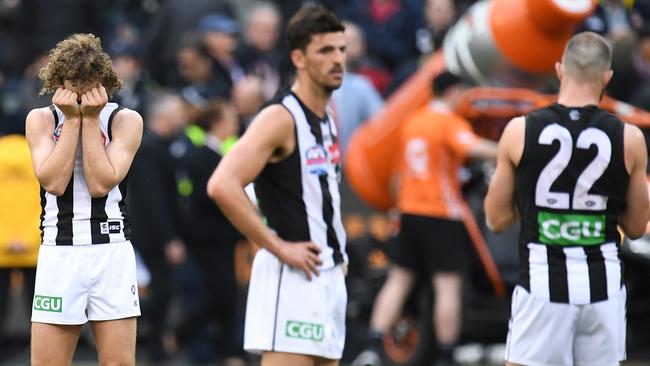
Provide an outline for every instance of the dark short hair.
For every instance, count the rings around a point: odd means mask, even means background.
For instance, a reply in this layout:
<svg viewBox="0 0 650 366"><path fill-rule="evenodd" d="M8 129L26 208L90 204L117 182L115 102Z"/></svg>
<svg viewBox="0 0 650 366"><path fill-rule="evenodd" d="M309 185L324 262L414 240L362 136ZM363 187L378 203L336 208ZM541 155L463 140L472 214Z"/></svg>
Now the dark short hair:
<svg viewBox="0 0 650 366"><path fill-rule="evenodd" d="M433 91L436 96L442 96L447 90L453 86L458 85L463 83L463 80L454 74L448 71L444 71L439 74L434 78L432 87Z"/></svg>
<svg viewBox="0 0 650 366"><path fill-rule="evenodd" d="M286 36L290 50L300 49L304 50L311 41L312 35L319 34L337 32L343 32L345 29L340 19L332 12L323 6L318 4L306 4L290 19L287 27Z"/></svg>

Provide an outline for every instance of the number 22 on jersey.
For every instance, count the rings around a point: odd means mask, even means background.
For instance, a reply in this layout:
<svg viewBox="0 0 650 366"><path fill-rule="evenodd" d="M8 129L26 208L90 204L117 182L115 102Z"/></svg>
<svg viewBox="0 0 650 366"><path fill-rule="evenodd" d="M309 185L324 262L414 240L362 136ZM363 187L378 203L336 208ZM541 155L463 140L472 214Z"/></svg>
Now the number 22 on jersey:
<svg viewBox="0 0 650 366"><path fill-rule="evenodd" d="M551 187L555 181L559 177L569 164L573 151L573 139L568 129L558 124L551 124L543 129L538 140L539 144L550 145L557 140L560 144L559 150L543 169L537 181L535 195L535 204L539 207L544 207L558 209L588 210L599 211L605 210L607 206L607 197L588 193L595 182L603 175L609 164L611 157L611 143L606 133L598 129L591 127L586 129L579 134L575 148L587 150L594 144L597 148L597 154L579 176L573 191L573 198L570 205L570 195L566 192L551 192Z"/></svg>

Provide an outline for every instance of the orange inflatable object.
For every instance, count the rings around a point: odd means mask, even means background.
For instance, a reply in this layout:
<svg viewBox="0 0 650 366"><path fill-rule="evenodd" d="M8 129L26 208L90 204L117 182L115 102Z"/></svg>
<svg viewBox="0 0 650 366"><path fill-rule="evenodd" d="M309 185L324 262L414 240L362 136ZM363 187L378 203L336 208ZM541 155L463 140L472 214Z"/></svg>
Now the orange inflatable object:
<svg viewBox="0 0 650 366"><path fill-rule="evenodd" d="M502 55L514 65L523 70L533 73L546 73L553 70L553 65L560 59L567 41L572 35L576 24L587 17L595 8L596 4L595 0L494 0L491 5L489 16L492 33L496 45Z"/></svg>

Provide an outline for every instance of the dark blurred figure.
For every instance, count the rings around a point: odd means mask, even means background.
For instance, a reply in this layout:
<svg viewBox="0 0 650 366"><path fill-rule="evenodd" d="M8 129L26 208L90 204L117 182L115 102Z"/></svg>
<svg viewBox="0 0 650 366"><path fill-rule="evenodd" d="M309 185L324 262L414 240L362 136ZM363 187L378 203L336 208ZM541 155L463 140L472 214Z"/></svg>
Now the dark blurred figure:
<svg viewBox="0 0 650 366"><path fill-rule="evenodd" d="M132 236L132 242L142 256L151 274L150 295L143 300L143 319L148 326L146 352L153 363L164 361L168 356L163 346L163 340L166 330L169 305L173 294L174 268L185 261L185 246L182 235L176 197L175 163L170 152L170 145L186 125L187 120L182 99L174 94L161 94L153 97L147 109L147 122L140 149L136 155L130 173L128 194L130 212L134 228Z"/></svg>
<svg viewBox="0 0 650 366"><path fill-rule="evenodd" d="M47 53L40 53L34 57L25 69L23 73L23 77L18 84L17 97L17 106L19 111L25 115L31 110L46 105L51 104L51 97L44 95L39 95L42 86L42 82L38 76L40 69L46 65L47 61Z"/></svg>
<svg viewBox="0 0 650 366"><path fill-rule="evenodd" d="M421 13L421 8L417 3L406 0L349 0L339 14L343 19L347 19L359 25L363 30L366 36L369 54L376 57L390 70L395 70L403 62L417 55L416 42L416 30L422 26L423 20Z"/></svg>
<svg viewBox="0 0 650 366"><path fill-rule="evenodd" d="M233 84L244 77L244 71L234 55L238 45L238 36L240 29L239 25L235 20L228 16L223 14L211 14L201 18L198 24L198 30L201 34L207 52L214 62L213 67L214 76L222 87L229 92L222 97L229 97Z"/></svg>
<svg viewBox="0 0 650 366"><path fill-rule="evenodd" d="M614 44L614 51L613 64L614 74L607 88L608 94L613 97L649 111L650 109L650 24L637 32L636 36L623 37Z"/></svg>
<svg viewBox="0 0 650 366"><path fill-rule="evenodd" d="M216 321L217 328L216 344L217 359L225 365L243 365L242 357L243 353L241 336L237 333L242 326L237 307L237 284L235 279L234 258L235 245L242 237L226 218L215 203L207 195L206 188L208 180L224 154L224 141L237 134L239 128L236 110L230 103L223 101L212 101L205 106L194 124L202 133L193 129L191 139L195 147L188 151L185 168L192 187L189 197L187 237L187 249L198 265L204 287L206 301L193 311L185 314L185 318L181 322L176 334L181 345L185 343L207 325Z"/></svg>
<svg viewBox="0 0 650 366"><path fill-rule="evenodd" d="M119 78L123 83L122 89L113 95L113 101L127 108L143 113L146 105L148 96L157 88L156 84L148 75L147 71L143 69L142 61L139 47L136 45L120 44L116 44L111 52L113 63L113 67Z"/></svg>
<svg viewBox="0 0 650 366"><path fill-rule="evenodd" d="M608 38L614 42L632 31L633 23L630 10L626 5L623 0L602 0L595 10L584 22L579 31L592 31Z"/></svg>
<svg viewBox="0 0 650 366"><path fill-rule="evenodd" d="M145 45L145 68L149 70L153 78L165 86L169 86L173 77L173 72L168 72L174 69L176 54L180 46L183 35L196 27L197 22L206 14L215 13L232 14L229 5L223 0L193 0L189 2L185 0L166 0L149 26L144 37Z"/></svg>
<svg viewBox="0 0 650 366"><path fill-rule="evenodd" d="M55 46L58 41L74 33L92 33L103 39L107 26L105 19L106 7L110 3L106 0L59 0L55 2L48 0L21 0L19 10L20 48L22 55L17 55L24 65L36 55Z"/></svg>
<svg viewBox="0 0 650 366"><path fill-rule="evenodd" d="M278 44L282 19L277 6L269 2L257 2L252 5L250 12L245 21L245 30L244 39L237 52L237 57L247 74L253 74L262 79L264 98L268 101L277 91L281 84L281 68L289 63L282 56L289 53Z"/></svg>

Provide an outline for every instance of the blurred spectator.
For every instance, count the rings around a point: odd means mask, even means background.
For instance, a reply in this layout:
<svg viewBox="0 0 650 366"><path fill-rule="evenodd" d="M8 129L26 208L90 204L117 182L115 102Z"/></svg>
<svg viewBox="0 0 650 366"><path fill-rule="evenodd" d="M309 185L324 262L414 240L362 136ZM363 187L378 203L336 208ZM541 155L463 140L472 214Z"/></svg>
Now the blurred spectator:
<svg viewBox="0 0 650 366"><path fill-rule="evenodd" d="M391 74L378 62L367 54L367 46L365 34L359 26L349 21L344 21L345 29L347 62L346 69L347 71L366 76L374 86L376 90L383 94L386 90L391 80Z"/></svg>
<svg viewBox="0 0 650 366"><path fill-rule="evenodd" d="M149 25L144 38L145 44L145 50L144 57L145 65L154 79L164 86L169 86L173 77L176 55L181 43L182 38L185 33L195 28L197 23L205 14L216 13L231 14L230 8L224 0L192 0L190 4L185 0L165 0L163 5Z"/></svg>
<svg viewBox="0 0 650 366"><path fill-rule="evenodd" d="M15 132L14 125L10 130L8 125L2 123L0 134L0 348L2 348L3 338L4 321L7 315L11 274L16 269L20 269L23 274L23 286L22 290L24 297L25 313L30 314L32 300L34 293L34 286L36 270L36 263L41 240L39 228L40 219L39 184L32 170L30 151L24 136Z"/></svg>
<svg viewBox="0 0 650 366"><path fill-rule="evenodd" d="M415 57L405 62L394 74L394 76L387 90L387 94L391 94L419 68L421 62L435 51L440 50L443 44L444 38L451 27L457 18L456 13L456 7L453 0L425 0L424 6L425 26L417 30L416 37L416 44L419 54Z"/></svg>
<svg viewBox="0 0 650 366"><path fill-rule="evenodd" d="M28 64L23 74L23 78L18 87L18 98L17 102L20 107L20 110L26 112L36 108L38 108L51 103L51 96L38 95L41 89L42 83L39 77L39 72L46 64L48 59L46 53L41 53L36 56L32 62Z"/></svg>
<svg viewBox="0 0 650 366"><path fill-rule="evenodd" d="M234 257L235 245L242 237L222 213L216 204L207 195L206 188L208 180L224 154L224 141L237 134L239 127L236 110L230 103L223 101L212 101L205 106L199 115L194 126L201 131L193 130L191 139L194 145L188 152L185 166L192 188L189 197L187 237L188 252L192 255L198 265L204 287L206 301L194 311L185 314L176 334L180 344L184 344L187 340L200 334L200 330L213 321L217 322L217 335L214 349L218 352L218 360L227 365L241 365L243 352L241 339L237 332L243 324L238 324L237 298L237 284L235 280Z"/></svg>
<svg viewBox="0 0 650 366"><path fill-rule="evenodd" d="M265 100L269 99L278 91L281 81L281 68L284 64L283 56L287 54L286 49L277 45L280 34L281 17L278 9L273 3L265 2L257 2L252 7L246 21L245 38L238 50L237 57L247 74L252 74L260 77L263 84L263 93Z"/></svg>
<svg viewBox="0 0 650 366"><path fill-rule="evenodd" d="M607 37L613 41L618 39L632 31L632 25L631 14L629 10L625 5L624 0L601 0L594 13L585 20L580 31L591 31Z"/></svg>
<svg viewBox="0 0 650 366"><path fill-rule="evenodd" d="M113 95L113 101L127 108L143 113L147 98L153 91L156 87L155 83L148 77L148 73L143 69L139 49L134 45L115 45L112 51L113 68L123 84L123 88Z"/></svg>
<svg viewBox="0 0 650 366"><path fill-rule="evenodd" d="M211 14L201 18L198 24L198 30L201 34L208 54L212 57L214 63L213 67L215 76L222 83L226 83L228 90L228 94L223 97L228 97L233 84L244 76L244 71L235 57L235 52L237 48L238 42L237 36L240 29L238 23L233 19L228 16L221 14Z"/></svg>
<svg viewBox="0 0 650 366"><path fill-rule="evenodd" d="M148 328L146 352L152 362L163 362L168 356L163 346L163 339L166 329L169 306L173 292L174 268L185 260L185 246L182 236L176 198L175 164L170 152L170 144L187 124L182 98L174 94L161 94L153 97L147 109L147 123L140 148L131 167L128 193L129 207L133 224L132 242L142 256L151 274L151 286L149 296L143 300L143 318Z"/></svg>
<svg viewBox="0 0 650 366"><path fill-rule="evenodd" d="M403 61L414 57L417 53L415 36L417 30L422 24L421 10L411 2L406 0L349 0L342 10L340 14L343 19L347 19L359 25L364 31L367 38L369 54L378 58L389 70L395 70Z"/></svg>
<svg viewBox="0 0 650 366"><path fill-rule="evenodd" d="M218 96L228 98L232 87L232 83L229 75L223 69L216 66L214 61L209 54L206 47L201 38L194 34L190 33L185 36L182 44L177 53L177 79L174 83L178 88L183 89L183 94Z"/></svg>
<svg viewBox="0 0 650 366"><path fill-rule="evenodd" d="M239 116L241 126L245 129L249 124L265 102L263 91L263 84L261 79L256 76L249 75L237 82L234 87L232 93L232 100Z"/></svg>
<svg viewBox="0 0 650 366"><path fill-rule="evenodd" d="M348 141L355 130L377 112L383 106L383 102L382 98L368 79L364 76L351 71L350 62L350 57L348 57L348 63L341 87L333 92L332 97L332 105L334 109L338 132L340 148L343 156L347 148ZM352 60L357 61L363 45L359 40L359 29L353 24L348 22L344 22L345 30L344 35L345 35L348 52L354 54Z"/></svg>

